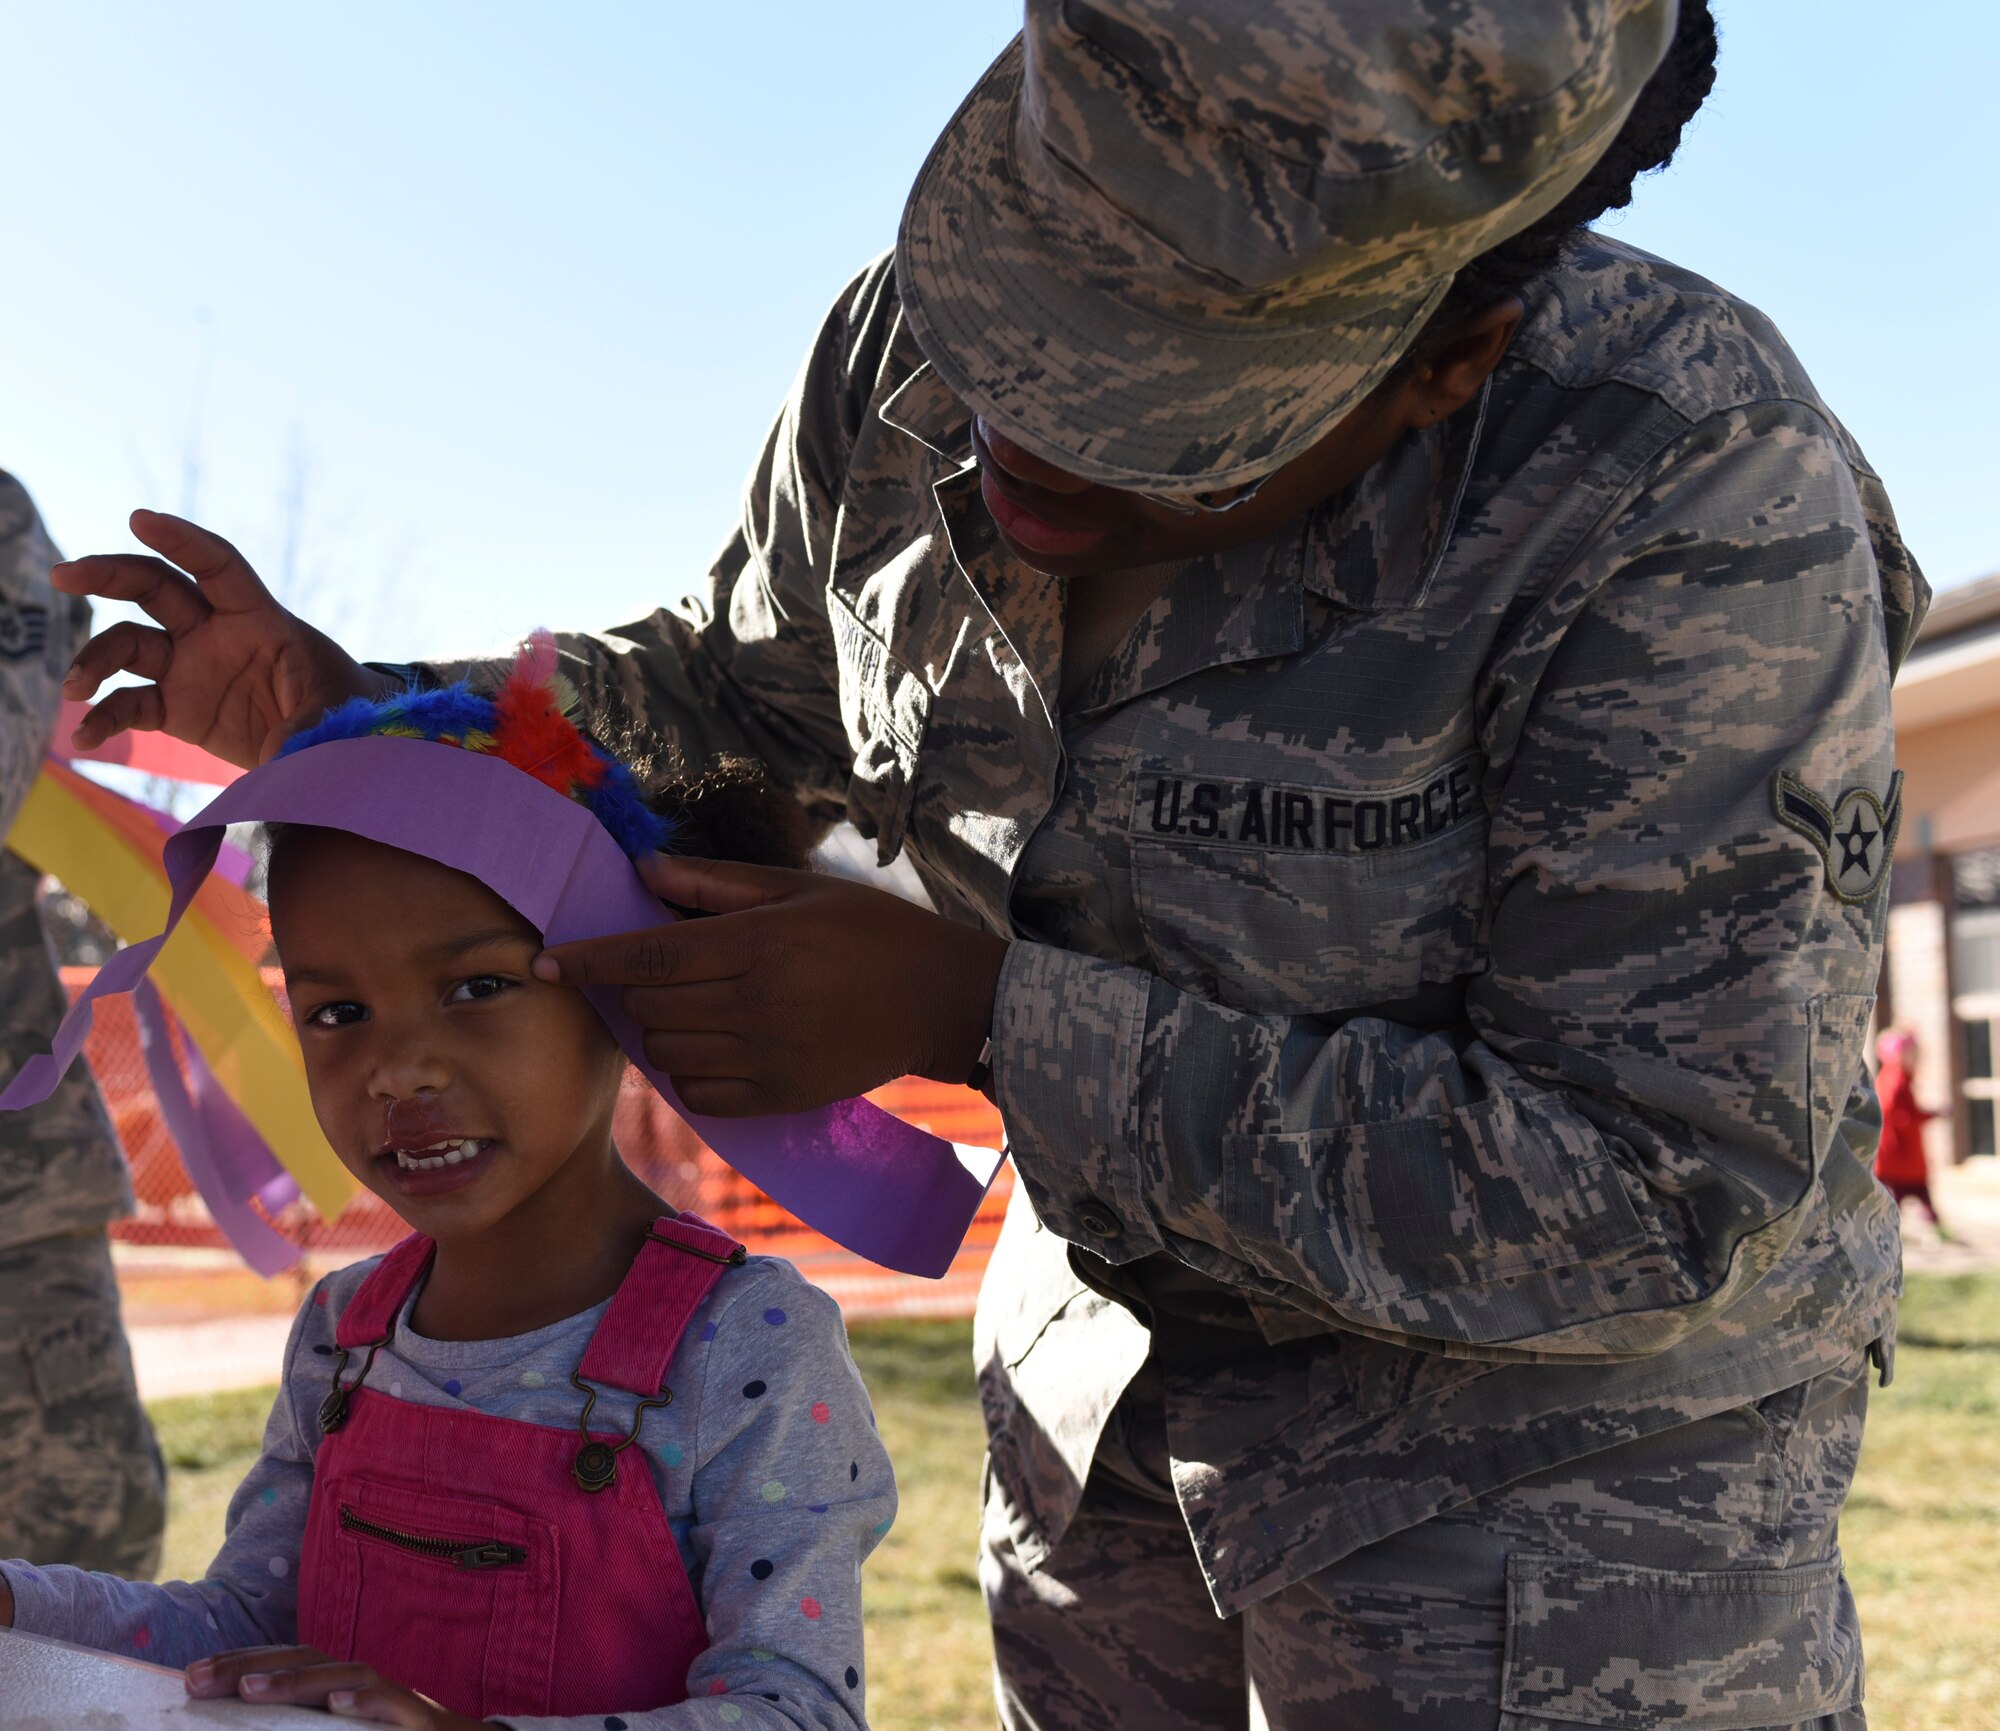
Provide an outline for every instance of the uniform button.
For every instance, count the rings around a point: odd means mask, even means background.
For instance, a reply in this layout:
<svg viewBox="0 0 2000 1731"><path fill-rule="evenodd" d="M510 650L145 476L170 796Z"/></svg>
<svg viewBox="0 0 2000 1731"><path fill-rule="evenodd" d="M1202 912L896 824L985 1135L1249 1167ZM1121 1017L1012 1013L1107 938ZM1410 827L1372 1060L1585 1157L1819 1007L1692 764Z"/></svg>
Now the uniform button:
<svg viewBox="0 0 2000 1731"><path fill-rule="evenodd" d="M1122 1224L1114 1214L1095 1198L1086 1200L1078 1209L1078 1218L1081 1225L1090 1233L1101 1238L1114 1238L1122 1233Z"/></svg>

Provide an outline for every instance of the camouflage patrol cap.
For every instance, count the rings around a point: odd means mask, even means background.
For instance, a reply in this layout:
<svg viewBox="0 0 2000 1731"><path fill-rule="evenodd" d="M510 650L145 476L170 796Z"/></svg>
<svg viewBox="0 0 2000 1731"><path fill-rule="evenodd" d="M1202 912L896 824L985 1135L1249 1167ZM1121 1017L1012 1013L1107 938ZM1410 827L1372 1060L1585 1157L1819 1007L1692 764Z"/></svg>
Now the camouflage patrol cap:
<svg viewBox="0 0 2000 1731"><path fill-rule="evenodd" d="M1608 147L1672 38L1679 0L1027 0L1025 30L984 75L933 148L904 210L895 266L911 329L944 382L1027 449L1083 479L1174 492L1245 480L1279 467L1323 435L1386 376L1469 260L1548 213Z"/></svg>

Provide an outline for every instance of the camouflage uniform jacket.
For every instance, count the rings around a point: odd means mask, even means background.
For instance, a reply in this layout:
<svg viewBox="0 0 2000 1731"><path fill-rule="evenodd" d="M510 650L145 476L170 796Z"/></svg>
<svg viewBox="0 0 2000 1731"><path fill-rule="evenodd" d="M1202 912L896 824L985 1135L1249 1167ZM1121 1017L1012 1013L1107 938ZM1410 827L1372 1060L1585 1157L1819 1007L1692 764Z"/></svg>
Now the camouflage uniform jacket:
<svg viewBox="0 0 2000 1731"><path fill-rule="evenodd" d="M992 1461L1030 1562L1062 1533L1110 1406L1149 1349L1164 1372L1176 1490L1218 1609L1235 1610L1383 1535L1524 1474L1790 1386L1886 1337L1899 1265L1894 1215L1867 1172L1876 1127L1861 1054L1879 962L1893 784L1888 683L1926 599L1877 480L1766 319L1711 285L1627 248L1595 240L1534 288L1525 326L1478 404L1404 443L1346 492L1267 542L1188 563L1066 714L1058 712L1062 587L1009 558L981 504L963 409L937 382L902 322L888 265L864 272L830 315L752 476L740 525L699 594L610 636L566 638L571 671L596 702L705 752L753 750L824 816L849 816L888 859L906 849L940 911L1013 936L994 1010L994 1083L1025 1192L988 1277L979 1335Z"/></svg>
<svg viewBox="0 0 2000 1731"><path fill-rule="evenodd" d="M57 555L24 488L10 475L0 470L0 835L7 832L40 769L59 708L59 683L73 653L90 633L88 600L56 595L46 577ZM0 1249L94 1227L131 1210L127 1169L94 1082L85 1067L77 1066L50 1100L33 1111L0 1117ZM67 1003L37 912L38 873L10 851L0 854L0 1086L33 1053L44 1052Z"/></svg>

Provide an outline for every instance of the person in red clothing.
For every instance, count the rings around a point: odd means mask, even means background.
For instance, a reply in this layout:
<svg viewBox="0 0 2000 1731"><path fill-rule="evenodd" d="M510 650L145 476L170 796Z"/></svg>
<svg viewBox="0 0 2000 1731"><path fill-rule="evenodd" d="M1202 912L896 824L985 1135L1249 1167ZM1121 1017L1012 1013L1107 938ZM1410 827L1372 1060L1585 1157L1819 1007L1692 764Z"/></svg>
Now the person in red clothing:
<svg viewBox="0 0 2000 1731"><path fill-rule="evenodd" d="M1912 1198L1922 1206L1933 1225L1942 1230L1929 1187L1922 1125L1940 1114L1917 1105L1911 1085L1917 1044L1913 1034L1892 1028L1881 1035L1876 1046L1880 1065L1876 1081L1883 1115L1883 1127L1875 1167L1876 1175L1899 1203Z"/></svg>

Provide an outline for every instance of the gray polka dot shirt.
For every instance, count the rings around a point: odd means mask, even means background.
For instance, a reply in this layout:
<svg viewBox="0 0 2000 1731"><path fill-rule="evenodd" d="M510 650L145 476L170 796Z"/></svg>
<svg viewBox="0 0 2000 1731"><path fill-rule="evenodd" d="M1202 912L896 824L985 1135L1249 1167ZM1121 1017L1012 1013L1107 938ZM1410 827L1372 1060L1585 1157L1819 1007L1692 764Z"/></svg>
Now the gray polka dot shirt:
<svg viewBox="0 0 2000 1731"><path fill-rule="evenodd" d="M594 1731L620 1720L631 1731L720 1726L857 1731L866 1724L859 1568L895 1518L896 1484L835 1305L781 1259L755 1258L726 1272L691 1322L668 1372L676 1400L647 1414L629 1460L643 1450L705 1620L710 1646L689 1672L689 1701L666 1709L551 1719L508 1717L516 1731L559 1726ZM15 1600L15 1627L174 1667L222 1650L296 1640L297 1574L320 1435L316 1412L331 1383L335 1319L379 1259L370 1259L323 1279L295 1322L260 1457L232 1498L224 1544L204 1581L154 1586L69 1568L0 1563ZM407 1305L367 1384L400 1399L574 1430L580 1399L568 1382L606 1305L520 1337L478 1342L435 1342L410 1330ZM592 1429L629 1429L636 1397L607 1388L592 1416Z"/></svg>

